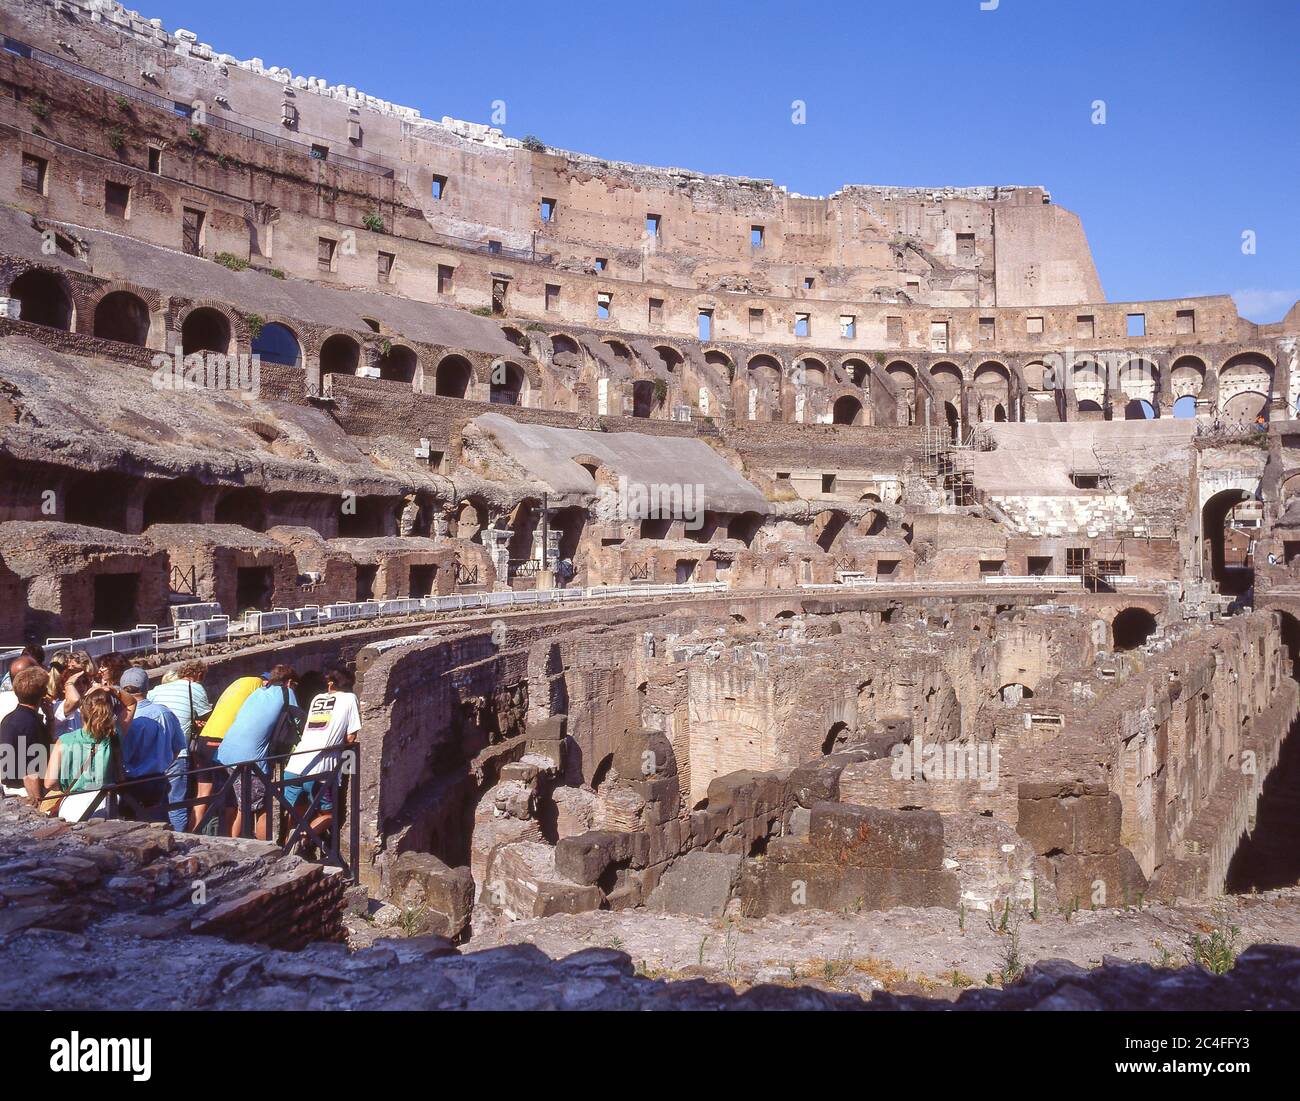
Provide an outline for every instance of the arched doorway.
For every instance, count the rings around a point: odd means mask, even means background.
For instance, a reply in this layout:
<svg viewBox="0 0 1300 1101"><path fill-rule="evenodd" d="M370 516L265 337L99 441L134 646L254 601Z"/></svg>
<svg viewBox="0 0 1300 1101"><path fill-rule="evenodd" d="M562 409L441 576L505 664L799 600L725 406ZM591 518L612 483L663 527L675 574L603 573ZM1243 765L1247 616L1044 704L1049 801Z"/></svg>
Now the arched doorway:
<svg viewBox="0 0 1300 1101"><path fill-rule="evenodd" d="M1184 395L1176 400L1173 405L1173 417L1177 419L1188 419L1196 417L1196 398L1190 395Z"/></svg>
<svg viewBox="0 0 1300 1101"><path fill-rule="evenodd" d="M1142 607L1130 607L1118 613L1112 623L1113 649L1118 652L1136 649L1147 641L1157 628L1156 616Z"/></svg>
<svg viewBox="0 0 1300 1101"><path fill-rule="evenodd" d="M1220 491L1208 500L1202 510L1202 535L1204 574L1214 581L1220 593L1227 595L1240 595L1250 589L1254 582L1253 559L1253 535L1240 521L1240 505L1255 500L1249 492L1238 489Z"/></svg>
<svg viewBox="0 0 1300 1101"><path fill-rule="evenodd" d="M525 384L525 376L523 371L517 364L507 361L495 365L492 370L490 380L490 402L496 404L519 405Z"/></svg>
<svg viewBox="0 0 1300 1101"><path fill-rule="evenodd" d="M101 298L95 308L93 333L97 337L140 347L146 346L150 327L149 309L140 297L128 291L113 291Z"/></svg>
<svg viewBox="0 0 1300 1101"><path fill-rule="evenodd" d="M435 395L443 397L465 399L469 392L472 376L472 366L464 357L453 355L445 358L437 365L435 376Z"/></svg>
<svg viewBox="0 0 1300 1101"><path fill-rule="evenodd" d="M377 364L381 379L410 385L414 381L417 365L417 358L415 352L407 346L394 344L389 346L378 359Z"/></svg>
<svg viewBox="0 0 1300 1101"><path fill-rule="evenodd" d="M296 367L301 366L302 360L300 344L295 334L285 325L273 322L263 324L251 344L252 353L258 356L262 362Z"/></svg>
<svg viewBox="0 0 1300 1101"><path fill-rule="evenodd" d="M832 416L834 424L849 425L861 425L863 421L863 405L856 397L845 395L835 401Z"/></svg>
<svg viewBox="0 0 1300 1101"><path fill-rule="evenodd" d="M19 301L19 320L67 331L71 329L74 313L72 299L64 279L50 271L34 268L22 274L10 285L9 296Z"/></svg>
<svg viewBox="0 0 1300 1101"><path fill-rule="evenodd" d="M322 379L333 373L355 375L360 359L360 347L357 341L345 334L335 334L327 339L322 345L319 355L320 371Z"/></svg>
<svg viewBox="0 0 1300 1101"><path fill-rule="evenodd" d="M1126 420L1154 419L1156 414L1154 407L1150 402L1142 399L1133 399L1126 404L1124 414Z"/></svg>
<svg viewBox="0 0 1300 1101"><path fill-rule="evenodd" d="M632 416L638 418L649 418L652 414L655 402L655 383L647 380L641 380L634 383L632 389L633 402L632 409Z"/></svg>
<svg viewBox="0 0 1300 1101"><path fill-rule="evenodd" d="M144 530L155 524L199 523L201 518L200 514L201 488L198 482L190 478L180 478L174 480L160 481L150 489L144 500L142 526Z"/></svg>
<svg viewBox="0 0 1300 1101"><path fill-rule="evenodd" d="M210 307L199 307L187 315L182 325L182 350L185 355L201 352L229 354L231 340L231 330L228 318L218 310Z"/></svg>
<svg viewBox="0 0 1300 1101"><path fill-rule="evenodd" d="M218 524L230 524L247 528L256 531L264 531L266 527L265 498L263 491L253 487L243 487L231 490L222 496L215 509L214 522Z"/></svg>

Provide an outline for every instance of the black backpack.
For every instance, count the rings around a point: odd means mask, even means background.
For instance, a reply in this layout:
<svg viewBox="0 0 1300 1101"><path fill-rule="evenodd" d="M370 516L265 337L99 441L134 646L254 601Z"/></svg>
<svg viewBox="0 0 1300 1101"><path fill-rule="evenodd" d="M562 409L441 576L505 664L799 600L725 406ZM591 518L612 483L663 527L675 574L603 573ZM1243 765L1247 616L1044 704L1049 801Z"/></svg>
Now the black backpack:
<svg viewBox="0 0 1300 1101"><path fill-rule="evenodd" d="M291 753L302 736L306 714L302 709L290 703L288 687L282 684L283 704L271 733L268 746L268 755L271 759Z"/></svg>

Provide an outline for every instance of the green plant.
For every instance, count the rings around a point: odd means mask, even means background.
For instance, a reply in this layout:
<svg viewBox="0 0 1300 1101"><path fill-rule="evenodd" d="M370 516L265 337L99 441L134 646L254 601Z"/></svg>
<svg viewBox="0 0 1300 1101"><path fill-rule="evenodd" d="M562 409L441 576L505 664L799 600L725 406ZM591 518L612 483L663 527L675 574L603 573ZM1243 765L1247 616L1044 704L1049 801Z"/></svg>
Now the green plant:
<svg viewBox="0 0 1300 1101"><path fill-rule="evenodd" d="M267 274L274 278L284 280L286 277L283 269L275 268L267 269Z"/></svg>
<svg viewBox="0 0 1300 1101"><path fill-rule="evenodd" d="M539 138L530 134L525 136L521 140L521 145L526 149L532 152L545 152L547 148L546 144Z"/></svg>
<svg viewBox="0 0 1300 1101"><path fill-rule="evenodd" d="M228 252L218 252L213 256L214 261L233 271L241 271L246 270L249 266L249 261Z"/></svg>
<svg viewBox="0 0 1300 1101"><path fill-rule="evenodd" d="M381 343L381 354L384 356L388 356L391 352L392 345L390 338L385 337Z"/></svg>
<svg viewBox="0 0 1300 1101"><path fill-rule="evenodd" d="M128 112L130 109L130 102L128 98L122 94L118 94L114 101L118 109L123 112Z"/></svg>
<svg viewBox="0 0 1300 1101"><path fill-rule="evenodd" d="M656 404L662 404L667 397L668 389L668 385L666 381L662 379L656 379L654 387L654 397Z"/></svg>
<svg viewBox="0 0 1300 1101"><path fill-rule="evenodd" d="M196 126L192 126L188 128L187 134L191 142L197 145L203 145L206 139L203 130Z"/></svg>
<svg viewBox="0 0 1300 1101"><path fill-rule="evenodd" d="M959 931L964 932L966 913L966 906L963 900L959 905Z"/></svg>
<svg viewBox="0 0 1300 1101"><path fill-rule="evenodd" d="M1223 975L1234 967L1238 952L1237 944L1241 928L1231 923L1228 907L1222 906L1214 910L1214 925L1208 936L1203 938L1200 934L1194 934L1188 949L1188 958L1191 963L1198 964L1215 974Z"/></svg>
<svg viewBox="0 0 1300 1101"><path fill-rule="evenodd" d="M491 316L491 311L489 307L474 307L469 312L474 315L485 317Z"/></svg>
<svg viewBox="0 0 1300 1101"><path fill-rule="evenodd" d="M121 127L112 127L106 133L106 139L110 147L116 152L120 152L126 146L126 135L124 131Z"/></svg>
<svg viewBox="0 0 1300 1101"><path fill-rule="evenodd" d="M38 96L30 103L29 108L32 114L43 121L48 120L50 113L50 107L48 101L42 96Z"/></svg>
<svg viewBox="0 0 1300 1101"><path fill-rule="evenodd" d="M417 936L424 931L428 916L428 910L423 906L408 907L403 908L398 918L398 925L404 936L409 937Z"/></svg>
<svg viewBox="0 0 1300 1101"><path fill-rule="evenodd" d="M226 169L229 164L229 158L223 153L217 155L216 159L219 165L222 169Z"/></svg>
<svg viewBox="0 0 1300 1101"><path fill-rule="evenodd" d="M256 340L260 334L265 324L265 319L261 316L257 314L249 314L244 316L252 339Z"/></svg>
<svg viewBox="0 0 1300 1101"><path fill-rule="evenodd" d="M385 224L382 216L375 212L369 212L362 216L362 223L365 228L374 232L383 232L385 228Z"/></svg>
<svg viewBox="0 0 1300 1101"><path fill-rule="evenodd" d="M1173 968L1179 966L1180 962L1179 958L1159 940L1155 940L1152 945L1156 950L1156 956L1153 961L1153 965L1160 968Z"/></svg>
<svg viewBox="0 0 1300 1101"><path fill-rule="evenodd" d="M702 938L698 949L697 958L698 965L702 967L704 964L705 949L709 938L706 933Z"/></svg>
<svg viewBox="0 0 1300 1101"><path fill-rule="evenodd" d="M1015 919L1007 927L1007 938L1001 954L1002 965L998 971L1003 986L1015 982L1023 975L1025 969L1024 962L1020 952L1020 912L1017 910Z"/></svg>

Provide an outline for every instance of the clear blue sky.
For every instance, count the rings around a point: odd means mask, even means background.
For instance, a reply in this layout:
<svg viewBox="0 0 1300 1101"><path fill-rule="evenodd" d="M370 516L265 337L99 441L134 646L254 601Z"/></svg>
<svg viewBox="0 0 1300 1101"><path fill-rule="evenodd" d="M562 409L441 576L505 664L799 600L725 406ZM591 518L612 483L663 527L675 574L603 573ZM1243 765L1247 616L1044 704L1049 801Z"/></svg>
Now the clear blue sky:
<svg viewBox="0 0 1300 1101"><path fill-rule="evenodd" d="M437 117L489 122L494 99L506 101L505 133L616 159L773 179L802 194L826 195L844 183L907 185L1040 184L1083 219L1106 295L1112 300L1233 292L1247 318L1276 321L1300 292L1300 4L1291 0L999 0L996 10L980 11L980 0L864 0L781 2L775 0L459 2L296 0L142 0L142 15L194 31L216 49L350 85ZM807 124L791 125L791 102L807 102ZM1256 231L1257 253L1242 255L1242 231ZM1092 102L1105 100L1107 124L1092 125Z"/></svg>

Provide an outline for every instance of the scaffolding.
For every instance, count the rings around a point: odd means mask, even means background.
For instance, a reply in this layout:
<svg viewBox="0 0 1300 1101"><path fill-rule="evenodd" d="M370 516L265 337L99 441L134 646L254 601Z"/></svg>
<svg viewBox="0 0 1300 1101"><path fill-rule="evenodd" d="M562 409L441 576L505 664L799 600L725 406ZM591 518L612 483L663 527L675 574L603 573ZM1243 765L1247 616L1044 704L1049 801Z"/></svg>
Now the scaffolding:
<svg viewBox="0 0 1300 1101"><path fill-rule="evenodd" d="M955 439L953 431L946 425L941 427L932 425L924 428L922 439L922 475L928 483L944 493L946 501L949 505L968 506L977 504L974 483L974 452L993 450L996 445L986 427L980 424L967 431L963 439Z"/></svg>

